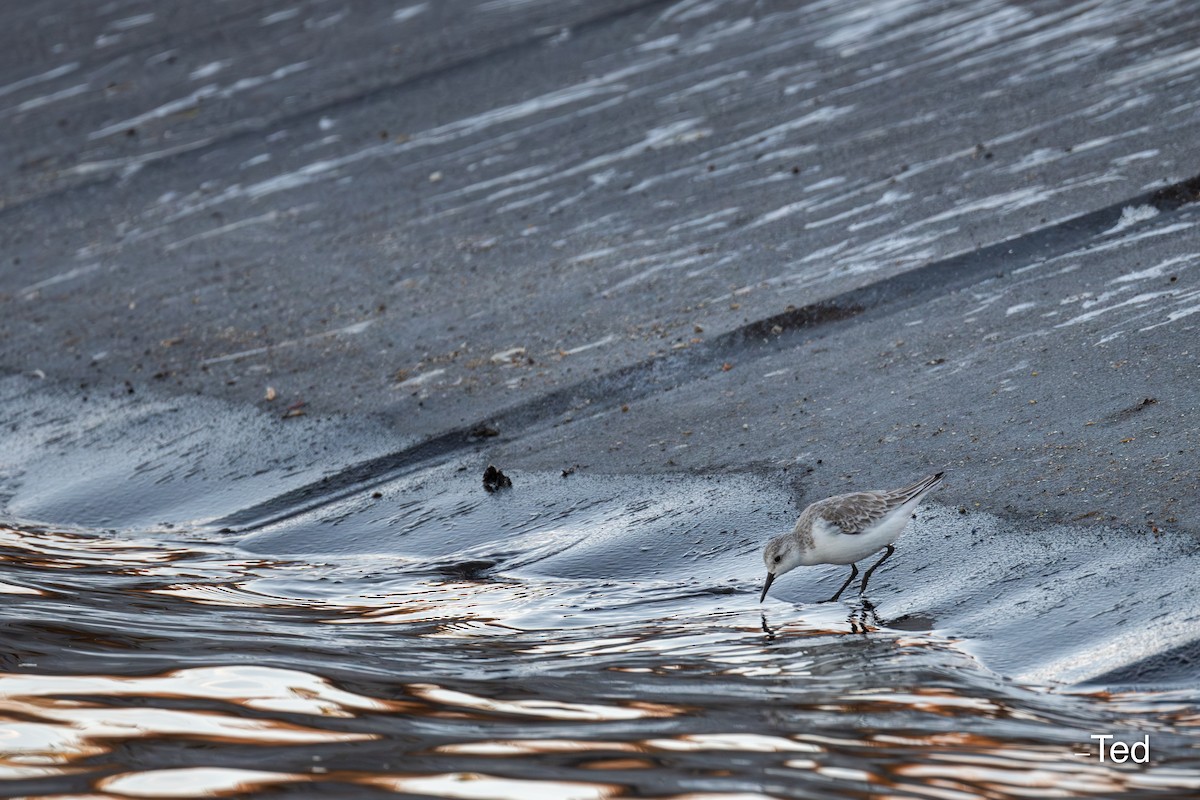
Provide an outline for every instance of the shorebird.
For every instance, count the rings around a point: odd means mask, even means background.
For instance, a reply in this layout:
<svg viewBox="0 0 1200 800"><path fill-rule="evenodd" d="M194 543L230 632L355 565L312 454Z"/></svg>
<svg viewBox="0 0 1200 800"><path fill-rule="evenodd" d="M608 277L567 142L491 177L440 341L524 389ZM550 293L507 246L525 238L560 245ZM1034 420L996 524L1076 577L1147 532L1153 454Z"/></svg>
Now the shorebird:
<svg viewBox="0 0 1200 800"><path fill-rule="evenodd" d="M852 570L848 579L828 602L836 601L859 573L856 562L886 547L886 552L863 576L859 594L863 593L872 574L895 550L893 543L898 539L924 495L941 482L944 472L939 472L906 487L891 490L858 492L834 496L812 503L801 514L792 532L773 537L764 548L763 557L768 573L760 598L762 603L775 578L797 567L827 563L851 565Z"/></svg>

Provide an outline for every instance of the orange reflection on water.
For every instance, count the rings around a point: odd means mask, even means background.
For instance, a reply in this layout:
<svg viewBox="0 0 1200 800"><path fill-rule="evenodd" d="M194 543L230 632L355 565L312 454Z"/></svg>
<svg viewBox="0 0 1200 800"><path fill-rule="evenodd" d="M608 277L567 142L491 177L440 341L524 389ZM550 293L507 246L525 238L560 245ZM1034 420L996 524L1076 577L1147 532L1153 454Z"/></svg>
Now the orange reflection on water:
<svg viewBox="0 0 1200 800"><path fill-rule="evenodd" d="M324 774L283 773L232 768L184 768L125 773L108 777L97 782L97 790L109 793L104 797L165 798L221 797L245 796L249 793L281 784L330 782L376 788L394 792L470 800L605 800L621 795L623 787L611 784L576 781L515 779L472 772L452 772L441 774L393 774L341 771Z"/></svg>
<svg viewBox="0 0 1200 800"><path fill-rule="evenodd" d="M376 700L337 689L323 679L301 672L250 666L231 666L173 671L159 676L140 677L30 675L18 673L0 675L0 719L5 720L0 735L0 778L13 778L66 773L69 765L110 751L113 742L169 736L211 741L261 745L314 744L377 739L378 735L337 732L269 719L239 717L238 708L305 714L320 717L347 717L360 710L394 710L406 708L407 704ZM205 709L141 707L104 704L104 697L132 697L190 699L207 704ZM211 709L216 702L234 705L229 711Z"/></svg>
<svg viewBox="0 0 1200 800"><path fill-rule="evenodd" d="M167 769L118 774L101 779L96 785L97 789L126 797L143 798L180 798L244 796L248 793L279 784L310 780L306 775L231 768L199 767L193 768Z"/></svg>
<svg viewBox="0 0 1200 800"><path fill-rule="evenodd" d="M515 652L533 655L593 655L598 648L614 648L642 641L640 637L630 636L623 637L589 638L563 642L545 643L519 649Z"/></svg>
<svg viewBox="0 0 1200 800"><path fill-rule="evenodd" d="M782 736L762 734L732 733L684 734L673 737L659 737L628 742L605 740L503 740L455 743L435 747L431 752L445 754L506 757L511 756L566 753L600 755L617 752L652 754L659 753L698 752L823 753L824 747Z"/></svg>
<svg viewBox="0 0 1200 800"><path fill-rule="evenodd" d="M26 595L43 596L48 595L44 591L28 587L11 584L4 582L0 582L0 594Z"/></svg>
<svg viewBox="0 0 1200 800"><path fill-rule="evenodd" d="M812 744L779 736L748 733L724 733L720 734L684 734L677 737L645 740L644 744L648 747L665 751L725 751L748 752L804 752L808 753L821 752L822 748Z"/></svg>
<svg viewBox="0 0 1200 800"><path fill-rule="evenodd" d="M949 690L927 687L916 687L907 692L891 691L884 692L873 689L846 694L847 704L841 708L851 707L860 712L874 704L890 706L903 706L914 711L936 714L942 716L957 716L965 710L989 716L1003 716L1009 712L1005 707L987 699L959 694Z"/></svg>
<svg viewBox="0 0 1200 800"><path fill-rule="evenodd" d="M684 709L663 704L640 701L628 701L621 705L582 704L538 699L520 700L504 700L488 698L461 691L446 689L433 684L412 684L409 688L410 692L433 705L456 707L486 712L491 714L529 716L546 719L580 721L608 721L672 717L684 713Z"/></svg>
<svg viewBox="0 0 1200 800"><path fill-rule="evenodd" d="M559 781L526 780L500 777L472 772L458 772L438 775L412 776L382 776L361 778L356 783L382 788L393 791L466 800L604 800L623 794L623 787L611 784Z"/></svg>
<svg viewBox="0 0 1200 800"><path fill-rule="evenodd" d="M1200 775L1196 771L1154 767L1145 772L1119 769L1110 764L1101 764L1087 756L1073 756L1068 752L1061 752L1058 760L1027 763L1020 759L1020 750L1010 749L988 760L981 754L966 755L930 754L925 763L895 766L892 774L909 779L917 779L918 783L906 782L902 786L910 792L923 783L930 790L922 793L932 797L941 796L931 791L940 788L964 792L968 797L987 796L1065 797L1088 796L1108 797L1137 789L1176 790L1193 794L1200 789Z"/></svg>
<svg viewBox="0 0 1200 800"><path fill-rule="evenodd" d="M437 635L455 638L502 633L510 634L515 630L499 621L517 614L532 601L543 599L553 591L547 587L507 581L442 581L406 586L402 589L376 595L356 597L338 607L339 616L323 621L329 624L410 624L416 622L444 622Z"/></svg>
<svg viewBox="0 0 1200 800"><path fill-rule="evenodd" d="M1106 698L1123 713L1132 714L1152 714L1160 718L1163 724L1174 726L1193 727L1200 726L1200 692L1194 689L1161 691L1147 693L1134 691L1109 693L1104 691L1076 692L1071 693Z"/></svg>
<svg viewBox="0 0 1200 800"><path fill-rule="evenodd" d="M256 569L282 569L288 564L277 560L232 558L228 550L215 545L163 541L151 538L119 538L114 535L33 528L26 530L0 525L0 563L13 563L25 569L32 568L61 571L95 570L112 575L177 579L184 577L210 576L222 572L243 577ZM0 593L45 594L34 590L3 589L10 584L0 584Z"/></svg>
<svg viewBox="0 0 1200 800"><path fill-rule="evenodd" d="M245 608L290 608L309 609L332 616L317 621L328 625L399 624L439 623L440 627L431 637L467 638L512 634L515 629L498 621L533 600L544 597L548 589L510 582L438 582L406 586L402 589L371 594L354 594L331 597L307 597L277 593L260 581L178 584L149 591L154 594L178 598L195 604Z"/></svg>
<svg viewBox="0 0 1200 800"><path fill-rule="evenodd" d="M129 677L94 675L36 675L21 673L0 674L0 698L53 698L57 695L78 695L145 696L220 700L259 710L330 716L352 717L354 710L384 711L397 709L397 701L384 701L340 690L323 678L300 671L249 665L232 665L177 670L155 676Z"/></svg>
<svg viewBox="0 0 1200 800"><path fill-rule="evenodd" d="M546 740L504 740L458 743L437 746L429 752L462 755L504 756L565 753L622 752L639 752L644 749L633 743L608 741L544 739Z"/></svg>
<svg viewBox="0 0 1200 800"><path fill-rule="evenodd" d="M609 759L597 759L581 763L577 766L584 769L605 770L626 770L655 768L661 765L648 759L630 758L611 758Z"/></svg>
<svg viewBox="0 0 1200 800"><path fill-rule="evenodd" d="M63 531L39 530L22 530L0 525L0 548L17 552L9 553L0 551L0 562L18 562L23 565L54 569L74 569L93 565L99 560L108 565L136 564L141 565L156 562L170 562L184 557L192 551L152 541L126 541L107 536L87 535Z"/></svg>
<svg viewBox="0 0 1200 800"><path fill-rule="evenodd" d="M1193 793L1200 789L1200 772L1152 765L1147 768L1134 768L1099 762L1095 753L1087 754L1089 742L1081 742L1076 746L1049 744L1022 744L974 734L945 732L926 736L899 736L879 734L870 737L877 746L900 745L913 748L914 757L907 763L883 766L883 775L873 776L873 781L897 789L897 794L881 793L873 796L883 799L917 796L949 800L968 800L980 797L1112 797L1135 790L1175 791Z"/></svg>
<svg viewBox="0 0 1200 800"><path fill-rule="evenodd" d="M201 605L211 605L227 607L260 608L290 608L316 606L321 604L314 602L307 602L293 598L275 597L246 591L238 584L180 584L166 588L149 590L148 593L178 598Z"/></svg>

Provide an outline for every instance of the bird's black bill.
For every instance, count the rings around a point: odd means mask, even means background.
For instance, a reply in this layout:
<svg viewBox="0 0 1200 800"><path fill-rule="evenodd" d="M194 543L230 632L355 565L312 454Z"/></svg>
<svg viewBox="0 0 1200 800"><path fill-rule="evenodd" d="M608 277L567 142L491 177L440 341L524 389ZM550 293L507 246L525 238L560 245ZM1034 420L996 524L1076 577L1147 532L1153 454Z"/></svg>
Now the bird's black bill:
<svg viewBox="0 0 1200 800"><path fill-rule="evenodd" d="M768 573L767 578L760 597L760 603L764 601L768 591L775 577L775 573Z"/></svg>

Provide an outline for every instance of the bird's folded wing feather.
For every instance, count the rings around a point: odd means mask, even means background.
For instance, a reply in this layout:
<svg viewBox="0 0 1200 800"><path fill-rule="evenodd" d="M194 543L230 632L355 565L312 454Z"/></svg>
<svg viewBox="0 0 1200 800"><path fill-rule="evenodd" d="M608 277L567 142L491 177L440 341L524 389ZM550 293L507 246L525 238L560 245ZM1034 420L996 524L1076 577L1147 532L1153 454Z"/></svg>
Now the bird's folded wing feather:
<svg viewBox="0 0 1200 800"><path fill-rule="evenodd" d="M856 534L861 532L884 516L904 501L896 502L885 495L874 492L859 492L822 500L814 510L818 516L840 529L842 534Z"/></svg>

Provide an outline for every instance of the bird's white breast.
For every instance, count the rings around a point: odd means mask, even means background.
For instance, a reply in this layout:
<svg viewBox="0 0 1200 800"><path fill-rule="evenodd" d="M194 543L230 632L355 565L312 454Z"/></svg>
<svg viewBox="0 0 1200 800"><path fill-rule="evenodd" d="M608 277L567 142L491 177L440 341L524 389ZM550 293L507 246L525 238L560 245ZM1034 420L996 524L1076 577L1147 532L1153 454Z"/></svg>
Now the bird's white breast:
<svg viewBox="0 0 1200 800"><path fill-rule="evenodd" d="M843 533L838 527L818 517L813 521L813 548L806 553L805 563L809 565L822 563L849 564L856 562L887 546L899 538L910 519L915 501L900 506L860 533L852 534Z"/></svg>

